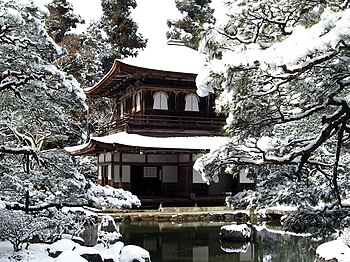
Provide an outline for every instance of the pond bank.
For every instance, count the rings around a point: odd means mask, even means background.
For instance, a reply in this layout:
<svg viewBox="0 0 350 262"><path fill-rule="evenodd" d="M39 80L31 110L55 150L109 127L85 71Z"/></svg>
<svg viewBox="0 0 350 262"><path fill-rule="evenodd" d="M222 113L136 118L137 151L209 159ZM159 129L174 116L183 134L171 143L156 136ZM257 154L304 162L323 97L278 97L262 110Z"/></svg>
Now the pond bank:
<svg viewBox="0 0 350 262"><path fill-rule="evenodd" d="M96 212L101 216L106 214L111 215L117 222L130 221L156 221L160 222L164 221L177 222L211 222L209 221L218 222L229 222L248 223L246 222L254 223L258 221L280 221L281 218L295 211L294 210L290 210L278 208L273 208L267 209L262 212L255 213L254 211L246 210L233 210L225 206L216 206L214 207L164 207L157 209L152 209L148 210L144 209L128 210L109 209L104 211L95 209L90 211Z"/></svg>
<svg viewBox="0 0 350 262"><path fill-rule="evenodd" d="M163 222L167 221L174 222L211 222L209 221L218 222L239 222L243 223L248 222L252 222L254 218L253 214L247 210L232 210L222 206L220 207L175 207L163 208L156 210L109 210L105 213L100 213L99 215L107 214L112 216L117 222L130 221L152 221Z"/></svg>

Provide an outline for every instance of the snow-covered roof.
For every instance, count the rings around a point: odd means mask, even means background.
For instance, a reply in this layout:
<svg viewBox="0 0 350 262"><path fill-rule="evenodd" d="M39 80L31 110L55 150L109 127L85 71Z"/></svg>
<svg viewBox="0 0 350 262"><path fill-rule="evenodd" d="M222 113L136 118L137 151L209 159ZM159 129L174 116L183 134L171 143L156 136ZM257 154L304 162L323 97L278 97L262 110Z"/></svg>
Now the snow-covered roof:
<svg viewBox="0 0 350 262"><path fill-rule="evenodd" d="M145 68L167 71L175 72L188 73L192 73L196 74L200 72L204 64L203 59L199 52L173 40L171 40L166 45L159 47L149 47L142 51L140 51L137 57L130 57L122 60L122 62L132 65Z"/></svg>
<svg viewBox="0 0 350 262"><path fill-rule="evenodd" d="M113 145L115 144L133 147L144 148L162 149L191 150L209 150L215 148L228 142L228 138L221 136L203 136L181 137L157 137L145 136L137 134L131 134L124 132L113 134L101 137L92 137L88 143L82 145L71 147L66 147L65 150L73 155L77 155L81 152L85 151L86 149L91 148L91 144L98 142L105 144Z"/></svg>

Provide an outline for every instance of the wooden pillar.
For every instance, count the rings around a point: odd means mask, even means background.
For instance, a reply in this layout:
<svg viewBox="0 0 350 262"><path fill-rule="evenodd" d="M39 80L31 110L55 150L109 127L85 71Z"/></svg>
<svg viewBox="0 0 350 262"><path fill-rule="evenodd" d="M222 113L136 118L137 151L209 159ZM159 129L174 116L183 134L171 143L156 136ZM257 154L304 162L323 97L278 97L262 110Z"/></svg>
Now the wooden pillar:
<svg viewBox="0 0 350 262"><path fill-rule="evenodd" d="M193 193L193 154L191 153L189 153L189 158L188 175L188 191L191 197L191 193Z"/></svg>
<svg viewBox="0 0 350 262"><path fill-rule="evenodd" d="M123 169L122 155L122 151L120 149L119 154L119 188L122 188L123 186L123 181L122 183L123 175L122 176Z"/></svg>

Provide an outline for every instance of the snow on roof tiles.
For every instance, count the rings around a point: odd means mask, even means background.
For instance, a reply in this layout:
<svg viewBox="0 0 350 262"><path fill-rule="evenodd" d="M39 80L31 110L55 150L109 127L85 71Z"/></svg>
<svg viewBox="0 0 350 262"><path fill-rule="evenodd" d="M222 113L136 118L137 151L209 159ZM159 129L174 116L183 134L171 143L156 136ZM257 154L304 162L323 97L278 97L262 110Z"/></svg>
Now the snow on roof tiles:
<svg viewBox="0 0 350 262"><path fill-rule="evenodd" d="M122 60L122 62L132 65L140 67L153 69L166 71L186 73L192 73L196 74L203 70L204 61L202 57L199 52L184 45L170 43L161 47L151 47L147 48L139 53L137 57L127 58Z"/></svg>
<svg viewBox="0 0 350 262"><path fill-rule="evenodd" d="M194 150L208 150L216 148L228 142L228 137L218 136L213 137L209 136L183 137L154 137L146 136L135 134L131 134L124 132L114 134L110 135L101 137L92 137L89 143L77 146L71 147L66 147L65 150L71 153L81 150L88 147L91 141L95 141L108 144L118 144L128 146L143 148L175 149Z"/></svg>

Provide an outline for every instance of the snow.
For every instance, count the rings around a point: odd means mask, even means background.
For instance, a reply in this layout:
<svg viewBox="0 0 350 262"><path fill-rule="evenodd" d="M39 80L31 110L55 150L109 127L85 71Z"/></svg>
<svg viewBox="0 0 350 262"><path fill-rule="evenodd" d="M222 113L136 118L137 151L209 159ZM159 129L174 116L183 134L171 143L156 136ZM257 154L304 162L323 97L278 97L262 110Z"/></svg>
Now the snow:
<svg viewBox="0 0 350 262"><path fill-rule="evenodd" d="M137 261L145 262L150 261L150 256L148 251L138 246L132 245L127 245L122 249L119 262L132 262L136 260Z"/></svg>
<svg viewBox="0 0 350 262"><path fill-rule="evenodd" d="M97 215L96 213L86 209L87 208L81 207L62 207L62 209L61 209L63 213L65 213L74 212L72 213L79 212L83 213L87 216L92 217L98 216Z"/></svg>
<svg viewBox="0 0 350 262"><path fill-rule="evenodd" d="M73 251L67 250L65 250L53 261L58 262L65 262L69 261L80 262L87 262L87 260L83 258L79 255Z"/></svg>
<svg viewBox="0 0 350 262"><path fill-rule="evenodd" d="M250 238L251 234L251 230L249 226L247 224L243 224L235 225L237 224L234 224L230 225L226 225L221 227L220 231L223 230L225 230L231 232L241 232L242 236L246 238Z"/></svg>
<svg viewBox="0 0 350 262"><path fill-rule="evenodd" d="M222 250L227 253L247 253L249 248L250 248L250 242L245 242L247 243L240 243L242 244L240 248L232 248L220 246L221 250Z"/></svg>
<svg viewBox="0 0 350 262"><path fill-rule="evenodd" d="M6 204L2 201L0 199L0 209L5 209L6 208Z"/></svg>
<svg viewBox="0 0 350 262"><path fill-rule="evenodd" d="M203 58L198 51L192 49L187 47L182 44L167 44L162 46L155 49L147 48L136 57L123 59L122 62L135 66L153 69L168 71L187 73L193 73L195 74L201 71L204 63L204 59Z"/></svg>
<svg viewBox="0 0 350 262"><path fill-rule="evenodd" d="M46 248L50 246L46 244L33 244L29 245L28 250L22 250L18 252L13 252L12 244L8 241L3 241L5 242L0 242L0 261L3 262L21 261L32 262L50 262L54 261L54 259L48 256ZM13 258L16 257L16 259Z"/></svg>
<svg viewBox="0 0 350 262"><path fill-rule="evenodd" d="M72 152L77 151L83 149L89 145L91 141L95 141L110 144L118 144L122 145L139 147L150 148L177 149L209 150L210 149L215 148L228 142L229 138L225 137L213 136L181 137L154 137L146 136L135 134L129 134L125 132L121 132L114 134L110 135L101 137L92 137L89 143L78 146L70 147L66 147L65 150L72 153Z"/></svg>
<svg viewBox="0 0 350 262"><path fill-rule="evenodd" d="M134 206L138 207L142 205L139 199L129 191L126 191L120 188L117 189L107 185L105 186L96 185L92 185L88 190L86 194L88 200L93 202L96 205L102 208L115 208L119 209L124 208L131 208Z"/></svg>
<svg viewBox="0 0 350 262"><path fill-rule="evenodd" d="M55 253L60 251L71 250L75 249L80 245L68 239L61 239L54 243L50 246L50 251L51 253Z"/></svg>
<svg viewBox="0 0 350 262"><path fill-rule="evenodd" d="M344 244L341 240L337 239L329 242L324 243L317 247L316 252L317 255L327 261L332 259L336 259L336 261L341 262L349 262L350 260L350 248Z"/></svg>
<svg viewBox="0 0 350 262"><path fill-rule="evenodd" d="M283 72L280 66L285 65L291 70L306 66L316 60L330 54L331 50L337 50L341 41L350 34L350 9L346 9L342 11L334 12L329 8L322 13L320 22L308 28L298 25L294 27L291 35L280 42L273 43L269 48L262 47L258 44L251 44L243 46L234 46L223 50L224 54L221 60L215 59L209 63L207 67L199 72L196 82L200 92L204 94L208 92L212 91L212 87L207 85L209 72L224 73L228 66L254 65L258 60L261 71L270 70L271 74L282 75ZM226 25L228 19L220 19L222 24L217 23L216 30L212 30L203 43L215 40L224 42L223 36L218 36L218 31ZM293 50L293 52L286 52L286 50ZM314 54L318 51L318 55Z"/></svg>
<svg viewBox="0 0 350 262"><path fill-rule="evenodd" d="M27 250L22 250L18 252L13 252L12 244L8 241L0 242L0 261L3 262L19 261L34 262L64 262L69 261L80 262L87 261L79 255L86 254L99 254L104 261L107 260L118 262L134 261L134 259L140 261L151 261L150 256L148 251L138 246L130 245L124 246L123 242L117 242L108 249L99 244L92 247L88 247L82 246L70 240L61 240L53 244L30 244ZM63 252L56 258L48 257L48 249L50 253L59 252Z"/></svg>
<svg viewBox="0 0 350 262"><path fill-rule="evenodd" d="M272 139L270 137L264 136L260 138L257 142L257 147L263 151L265 152L269 152L268 151L273 149L274 147L272 145Z"/></svg>

